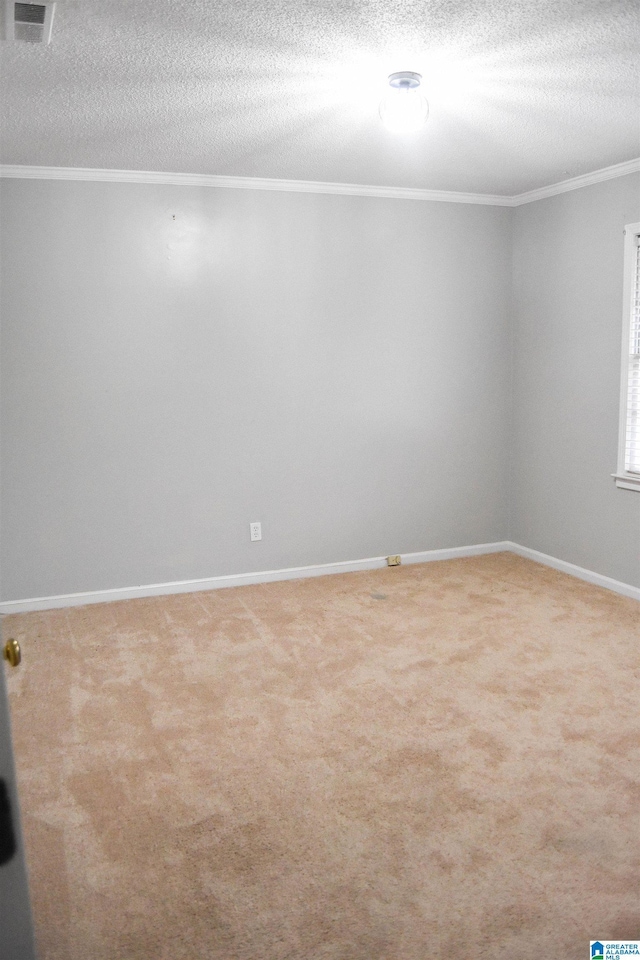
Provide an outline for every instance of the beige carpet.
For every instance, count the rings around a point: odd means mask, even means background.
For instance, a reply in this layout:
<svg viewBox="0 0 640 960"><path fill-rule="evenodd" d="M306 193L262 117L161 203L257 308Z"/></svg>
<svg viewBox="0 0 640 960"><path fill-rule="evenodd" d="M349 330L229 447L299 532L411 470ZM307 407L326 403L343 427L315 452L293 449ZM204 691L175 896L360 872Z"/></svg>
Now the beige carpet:
<svg viewBox="0 0 640 960"><path fill-rule="evenodd" d="M3 630L23 643L24 665L10 676L11 703L39 949L42 960L471 960L587 960L590 938L640 938L640 604L508 554L10 617Z"/></svg>

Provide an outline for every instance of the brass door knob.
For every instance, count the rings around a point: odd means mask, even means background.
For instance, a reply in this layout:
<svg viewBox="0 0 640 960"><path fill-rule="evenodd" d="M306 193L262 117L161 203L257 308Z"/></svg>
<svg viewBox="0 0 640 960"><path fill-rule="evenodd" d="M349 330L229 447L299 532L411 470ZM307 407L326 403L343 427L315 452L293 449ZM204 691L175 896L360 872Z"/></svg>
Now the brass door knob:
<svg viewBox="0 0 640 960"><path fill-rule="evenodd" d="M19 643L14 639L9 639L4 647L3 654L4 658L8 661L11 666L16 667L21 663L21 651Z"/></svg>

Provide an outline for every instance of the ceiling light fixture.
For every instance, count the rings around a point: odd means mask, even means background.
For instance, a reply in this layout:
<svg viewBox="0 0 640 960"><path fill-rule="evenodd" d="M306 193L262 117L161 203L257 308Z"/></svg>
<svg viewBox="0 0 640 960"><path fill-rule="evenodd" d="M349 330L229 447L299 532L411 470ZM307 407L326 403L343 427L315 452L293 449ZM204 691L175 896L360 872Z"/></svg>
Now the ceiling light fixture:
<svg viewBox="0 0 640 960"><path fill-rule="evenodd" d="M418 131L425 123L429 114L429 104L421 92L420 87L422 78L420 74L412 71L402 71L391 74L388 78L389 88L380 105L380 117L387 128L394 133L410 133Z"/></svg>

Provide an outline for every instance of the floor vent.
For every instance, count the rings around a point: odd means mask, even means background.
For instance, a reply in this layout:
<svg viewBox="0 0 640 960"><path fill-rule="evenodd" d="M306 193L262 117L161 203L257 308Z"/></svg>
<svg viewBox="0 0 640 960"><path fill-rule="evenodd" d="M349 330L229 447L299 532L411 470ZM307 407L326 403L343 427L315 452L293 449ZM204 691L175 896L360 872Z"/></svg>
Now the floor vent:
<svg viewBox="0 0 640 960"><path fill-rule="evenodd" d="M43 3L15 2L15 0L6 0L5 17L6 29L5 33L6 39L30 43L50 43L55 6L55 2Z"/></svg>

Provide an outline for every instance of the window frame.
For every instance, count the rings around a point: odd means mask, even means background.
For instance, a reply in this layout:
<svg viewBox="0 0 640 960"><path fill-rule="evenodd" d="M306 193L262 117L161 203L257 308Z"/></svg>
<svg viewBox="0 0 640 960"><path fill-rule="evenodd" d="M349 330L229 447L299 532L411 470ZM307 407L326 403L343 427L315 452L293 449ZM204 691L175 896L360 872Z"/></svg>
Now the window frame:
<svg viewBox="0 0 640 960"><path fill-rule="evenodd" d="M640 492L640 473L631 472L626 469L626 433L628 417L629 369L629 350L632 314L634 307L637 256L636 249L636 239L640 234L640 222L625 225L624 235L623 313L621 360L619 430L617 471L612 475L615 479L617 488Z"/></svg>

